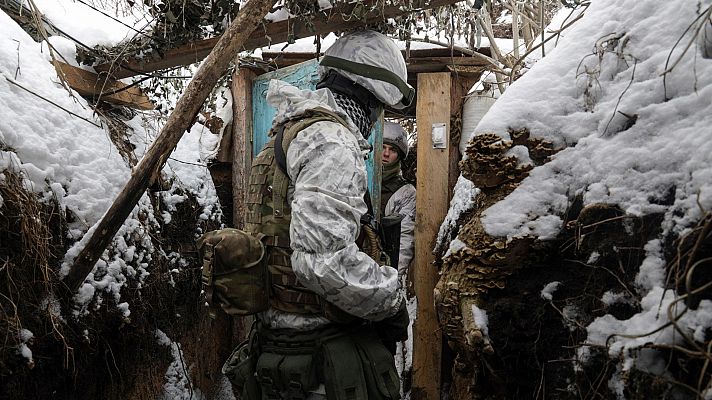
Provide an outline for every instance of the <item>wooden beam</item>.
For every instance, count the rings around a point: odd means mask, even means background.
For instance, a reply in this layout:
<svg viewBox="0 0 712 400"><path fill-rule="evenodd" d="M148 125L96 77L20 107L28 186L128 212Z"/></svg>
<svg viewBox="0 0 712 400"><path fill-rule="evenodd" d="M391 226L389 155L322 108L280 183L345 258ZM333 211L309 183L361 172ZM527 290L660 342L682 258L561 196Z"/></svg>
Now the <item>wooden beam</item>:
<svg viewBox="0 0 712 400"><path fill-rule="evenodd" d="M442 337L434 306L433 290L438 280L438 270L433 266L434 259L433 250L439 228L447 213L449 203L448 188L448 179L450 163L449 139L451 111L451 73L418 74L418 86L416 114L418 136L417 151L417 180L414 283L418 306L416 319L414 323L413 378L413 387L411 391L411 400L440 399ZM445 149L433 148L432 132L434 124L445 124Z"/></svg>
<svg viewBox="0 0 712 400"><path fill-rule="evenodd" d="M356 27L383 21L387 19L407 14L417 10L423 10L452 4L461 0L423 0L418 8L409 9L402 5L385 5L383 0L365 0L367 1L341 4L333 8L321 11L318 16L312 19L310 28L302 21L291 19L265 24L257 28L242 46L241 50L245 51L267 46L273 44L286 42L291 39L306 37L351 29ZM96 71L107 72L117 79L168 68L195 63L203 59L212 49L220 38L216 37L165 51L161 56L148 59L130 59L122 63L104 64L95 67ZM361 13L362 17L358 18L352 15Z"/></svg>
<svg viewBox="0 0 712 400"><path fill-rule="evenodd" d="M136 167L128 181L116 199L95 229L76 258L68 275L65 279L67 286L74 291L78 290L118 230L148 187L152 176L159 172L184 133L188 129L207 97L242 45L259 21L267 14L276 0L249 0L240 10L236 18L196 73L170 115L165 125L143 158Z"/></svg>
<svg viewBox="0 0 712 400"><path fill-rule="evenodd" d="M411 57L406 60L409 75L414 73L429 72L446 72L448 67L466 67L475 68L481 71L489 64L480 59L467 56L458 56L454 57ZM263 52L262 56L264 60L269 62L278 68L282 68L300 63L315 58L315 53L269 53Z"/></svg>
<svg viewBox="0 0 712 400"><path fill-rule="evenodd" d="M143 110L150 110L155 109L155 104L143 93L139 87L129 87L129 85L112 79L108 79L90 71L82 69L56 60L55 64L58 74L62 74L69 86L83 96L101 100L106 102Z"/></svg>
<svg viewBox="0 0 712 400"><path fill-rule="evenodd" d="M253 133L252 112L252 83L256 75L250 70L241 68L233 75L231 87L233 99L233 156L232 171L233 215L233 227L240 229L245 226L246 204L246 197L249 175L252 159L252 137Z"/></svg>

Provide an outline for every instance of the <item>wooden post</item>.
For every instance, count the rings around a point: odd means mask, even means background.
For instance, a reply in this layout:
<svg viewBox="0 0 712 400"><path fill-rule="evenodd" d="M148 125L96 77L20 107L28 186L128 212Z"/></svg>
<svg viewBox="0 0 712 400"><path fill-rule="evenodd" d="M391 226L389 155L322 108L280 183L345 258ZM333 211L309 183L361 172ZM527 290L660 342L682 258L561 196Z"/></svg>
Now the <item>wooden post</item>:
<svg viewBox="0 0 712 400"><path fill-rule="evenodd" d="M252 114L252 82L255 77L255 73L247 69L242 68L237 70L232 79L233 111L233 152L232 177L233 199L233 227L240 229L244 228L246 207L245 199L252 158L252 137L253 133Z"/></svg>
<svg viewBox="0 0 712 400"><path fill-rule="evenodd" d="M68 287L74 291L78 290L122 224L126 219L149 185L152 177L158 173L184 133L190 126L205 100L230 62L260 21L269 11L276 0L249 0L240 10L237 17L223 35L200 67L177 103L175 109L169 116L166 124L143 158L136 167L128 181L81 250L75 259L71 270L65 280Z"/></svg>
<svg viewBox="0 0 712 400"><path fill-rule="evenodd" d="M417 182L414 283L418 306L414 329L413 372L413 386L410 397L414 400L440 398L442 337L434 305L433 290L438 280L438 272L433 263L434 259L433 250L438 230L447 213L449 201L448 189L451 104L451 73L427 73L418 75L418 88L416 112L418 137L417 152ZM433 149L432 133L434 124L445 124L445 149Z"/></svg>

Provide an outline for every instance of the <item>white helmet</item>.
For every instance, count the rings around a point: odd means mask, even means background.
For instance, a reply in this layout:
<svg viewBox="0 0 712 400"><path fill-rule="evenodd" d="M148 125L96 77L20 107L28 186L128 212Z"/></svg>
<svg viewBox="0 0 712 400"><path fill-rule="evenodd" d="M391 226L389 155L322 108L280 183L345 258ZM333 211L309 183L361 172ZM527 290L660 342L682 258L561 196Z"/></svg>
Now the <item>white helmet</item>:
<svg viewBox="0 0 712 400"><path fill-rule="evenodd" d="M323 80L330 70L334 70L345 77L366 89L382 103L398 109L410 106L416 92L407 82L407 68L401 52L395 42L383 34L373 31L358 31L346 35L340 38L330 47L326 50L320 62L319 72Z"/></svg>
<svg viewBox="0 0 712 400"><path fill-rule="evenodd" d="M388 145L395 146L399 153L401 161L408 155L408 150L407 135L404 129L400 124L389 121L384 121L383 139L383 143Z"/></svg>

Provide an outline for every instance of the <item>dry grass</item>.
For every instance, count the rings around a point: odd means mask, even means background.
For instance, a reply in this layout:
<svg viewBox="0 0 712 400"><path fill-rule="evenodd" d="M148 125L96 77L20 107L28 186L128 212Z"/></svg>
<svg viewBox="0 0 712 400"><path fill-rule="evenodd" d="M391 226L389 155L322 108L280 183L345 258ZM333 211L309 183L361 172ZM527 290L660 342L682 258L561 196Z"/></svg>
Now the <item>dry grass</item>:
<svg viewBox="0 0 712 400"><path fill-rule="evenodd" d="M46 204L39 202L36 194L26 188L22 175L9 170L2 171L4 179L0 180L0 195L4 199L0 212L0 279L0 332L4 332L0 348L0 375L16 373L26 369L32 369L35 365L33 360L21 356L16 349L25 342L21 338L21 332L26 329L34 333L35 337L43 335L50 335L63 343L65 357L63 361L68 367L73 349L66 343L63 325L59 320L59 311L52 297L59 285L57 276L51 265L55 264L58 254L63 253L62 235L54 235L50 227L51 221L58 221L57 228L62 229L62 218L53 202Z"/></svg>

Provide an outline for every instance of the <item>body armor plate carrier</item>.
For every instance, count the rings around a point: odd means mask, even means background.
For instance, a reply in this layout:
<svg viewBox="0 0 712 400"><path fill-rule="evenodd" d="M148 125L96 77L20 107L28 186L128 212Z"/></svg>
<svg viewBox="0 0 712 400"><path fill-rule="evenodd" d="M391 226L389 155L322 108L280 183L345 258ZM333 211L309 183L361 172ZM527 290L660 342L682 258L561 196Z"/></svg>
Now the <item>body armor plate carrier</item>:
<svg viewBox="0 0 712 400"><path fill-rule="evenodd" d="M291 267L290 229L291 211L288 196L290 180L286 173L286 154L291 142L299 132L317 122L328 121L346 125L342 118L330 111L322 108L317 108L294 120L288 121L273 128L270 134L272 138L253 161L250 174L247 201L246 230L254 235L262 234L266 249L267 265L271 283L270 294L270 306L278 310L292 313L322 315L335 322L348 322L354 318L331 304L299 283Z"/></svg>

